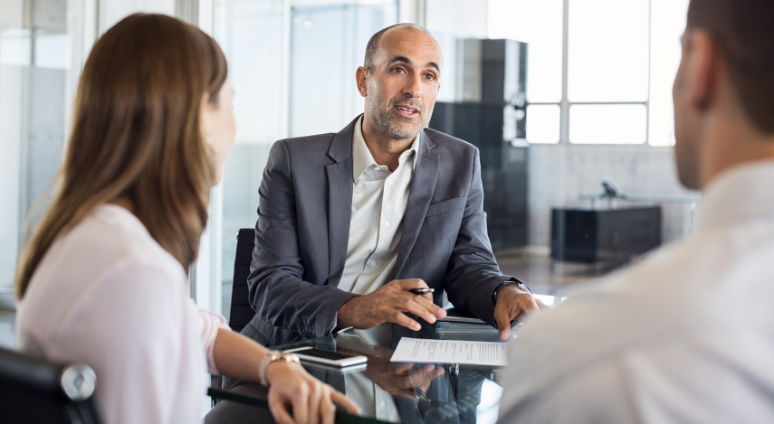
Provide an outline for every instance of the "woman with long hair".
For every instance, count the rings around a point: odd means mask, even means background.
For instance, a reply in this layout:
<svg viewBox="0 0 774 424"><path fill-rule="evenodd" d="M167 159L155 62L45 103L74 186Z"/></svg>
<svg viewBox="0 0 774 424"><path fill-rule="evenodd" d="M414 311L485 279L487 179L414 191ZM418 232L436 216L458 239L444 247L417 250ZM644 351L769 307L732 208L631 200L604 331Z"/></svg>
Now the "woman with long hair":
<svg viewBox="0 0 774 424"><path fill-rule="evenodd" d="M223 164L234 139L233 90L227 76L227 61L216 42L197 28L167 16L138 14L123 19L98 39L85 65L77 92L72 129L55 197L24 249L17 268L16 287L18 300L17 335L20 350L55 361L86 363L95 369L98 379L96 398L106 423L176 423L201 421L206 390L206 370L269 384L269 407L278 423L332 423L335 403L357 413L357 407L346 397L310 376L293 358L269 351L246 337L229 330L222 316L199 309L187 294L187 270L197 256L200 237L205 226L210 188L221 179Z"/></svg>

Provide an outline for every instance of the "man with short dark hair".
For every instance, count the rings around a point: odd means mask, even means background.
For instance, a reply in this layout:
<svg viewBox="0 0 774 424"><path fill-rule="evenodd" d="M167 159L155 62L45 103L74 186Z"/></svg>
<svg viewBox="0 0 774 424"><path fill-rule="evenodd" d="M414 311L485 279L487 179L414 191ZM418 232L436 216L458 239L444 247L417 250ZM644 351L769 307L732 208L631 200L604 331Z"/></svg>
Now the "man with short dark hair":
<svg viewBox="0 0 774 424"><path fill-rule="evenodd" d="M432 324L446 315L441 305L444 290L454 305L499 328L503 339L509 336L511 322L519 313L537 311L542 305L519 280L499 272L487 235L478 149L466 142L427 128L440 86L442 59L438 42L425 30L417 25L403 24L383 29L369 40L364 63L356 72L357 88L365 100L365 112L340 132L278 141L272 148L260 190L259 218L256 227L256 244L248 283L250 304L257 313L242 332L266 345L326 335L339 328L371 329L386 321L418 331L421 325L413 316ZM411 291L433 288L434 294Z"/></svg>
<svg viewBox="0 0 774 424"><path fill-rule="evenodd" d="M681 242L665 247L637 265L599 281L597 287L569 299L560 307L531 321L511 346L510 365L506 375L499 421L503 423L774 423L774 227L774 3L769 0L691 0L687 25L681 40L683 51L673 90L676 131L676 159L680 180L686 187L703 190L703 200L696 213L694 233Z"/></svg>

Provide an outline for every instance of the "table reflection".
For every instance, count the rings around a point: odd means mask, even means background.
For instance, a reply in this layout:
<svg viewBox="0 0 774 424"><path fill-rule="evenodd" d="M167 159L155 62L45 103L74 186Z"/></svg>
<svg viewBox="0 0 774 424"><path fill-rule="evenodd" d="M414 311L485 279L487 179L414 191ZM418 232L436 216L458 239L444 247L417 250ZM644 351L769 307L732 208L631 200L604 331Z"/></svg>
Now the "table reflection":
<svg viewBox="0 0 774 424"><path fill-rule="evenodd" d="M499 342L499 334L496 329L483 325L444 323L428 324L423 322L422 330L415 332L402 327L384 324L371 330L355 330L275 347L272 349L287 350L306 346L337 352L346 357L362 355L368 358L366 367L349 371L321 365L303 363L304 367L313 375L353 399L363 410L361 417L346 416L346 422L377 422L483 424L496 421L498 400L487 399L488 408L479 408L482 400L482 388L487 384L492 387L496 370L491 367L450 364L410 364L389 362L393 352L402 337L429 339ZM267 409L232 400L220 400L204 420L207 424L273 422ZM222 388L210 390L215 399L225 392L260 398L265 397L268 390L259 384L226 377ZM495 396L499 395L499 390L487 390Z"/></svg>

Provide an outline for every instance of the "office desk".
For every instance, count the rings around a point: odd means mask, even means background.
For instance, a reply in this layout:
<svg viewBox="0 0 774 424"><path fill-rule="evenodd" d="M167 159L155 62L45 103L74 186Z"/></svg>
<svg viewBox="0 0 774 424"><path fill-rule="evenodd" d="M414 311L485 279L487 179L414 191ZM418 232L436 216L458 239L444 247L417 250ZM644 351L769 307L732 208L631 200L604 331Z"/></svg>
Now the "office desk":
<svg viewBox="0 0 774 424"><path fill-rule="evenodd" d="M343 372L333 368L302 363L311 374L354 399L363 410L361 417L338 413L337 423L375 423L379 422L481 424L496 422L501 389L498 384L498 368L449 364L435 364L443 371L430 371L424 365L394 364L389 362L393 350L401 337L450 340L499 341L499 331L486 325L438 323L434 325L425 324L419 333L387 323L386 338L382 327L383 342L369 343L356 331L301 341L272 348L282 350L311 346L336 351L348 356L360 354L368 357L367 368ZM218 402L205 419L205 423L255 423L272 422L265 401L267 389L259 384L227 378L222 389L210 389L210 395ZM392 337L388 336L392 326ZM437 376L433 372L443 373Z"/></svg>

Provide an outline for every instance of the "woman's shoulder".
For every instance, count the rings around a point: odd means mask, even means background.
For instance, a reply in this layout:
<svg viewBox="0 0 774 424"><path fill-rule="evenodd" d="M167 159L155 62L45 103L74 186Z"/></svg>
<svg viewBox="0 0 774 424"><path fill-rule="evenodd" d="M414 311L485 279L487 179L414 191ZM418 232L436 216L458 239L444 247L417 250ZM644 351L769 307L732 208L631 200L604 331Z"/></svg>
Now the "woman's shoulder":
<svg viewBox="0 0 774 424"><path fill-rule="evenodd" d="M178 261L157 242L151 235L140 220L132 213L120 206L111 204L99 205L78 227L73 230L73 242L77 243L84 249L102 249L110 255L104 258L106 263L122 262L146 263L153 266L184 271Z"/></svg>
<svg viewBox="0 0 774 424"><path fill-rule="evenodd" d="M69 232L56 240L44 257L33 275L24 298L19 305L19 320L36 328L58 327L58 323L64 323L73 314L93 301L95 293L118 292L163 296L185 291L186 275L181 265L153 239L139 220L127 210L115 205L102 205L97 208Z"/></svg>

